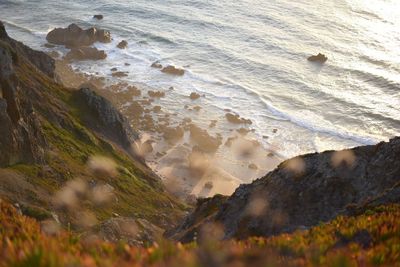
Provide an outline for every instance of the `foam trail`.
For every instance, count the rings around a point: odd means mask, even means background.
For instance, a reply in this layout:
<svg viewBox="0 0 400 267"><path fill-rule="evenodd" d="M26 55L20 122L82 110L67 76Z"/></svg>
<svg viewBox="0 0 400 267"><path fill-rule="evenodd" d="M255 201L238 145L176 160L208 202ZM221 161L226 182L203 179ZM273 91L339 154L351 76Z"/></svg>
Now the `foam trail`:
<svg viewBox="0 0 400 267"><path fill-rule="evenodd" d="M340 138L351 140L361 144L368 145L376 144L380 141L374 138L362 136L351 133L344 131L336 130L321 126L312 123L295 117L281 111L275 107L267 101L263 99L263 100L269 111L275 115L287 120L299 126L310 130L314 132L318 132L328 134L332 136L336 136Z"/></svg>

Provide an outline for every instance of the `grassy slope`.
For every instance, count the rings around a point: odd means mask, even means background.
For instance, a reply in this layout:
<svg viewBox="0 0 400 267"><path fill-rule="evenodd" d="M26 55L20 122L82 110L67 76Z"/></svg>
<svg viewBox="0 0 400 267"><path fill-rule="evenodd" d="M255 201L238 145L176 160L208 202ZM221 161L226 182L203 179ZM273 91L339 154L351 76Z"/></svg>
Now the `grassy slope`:
<svg viewBox="0 0 400 267"><path fill-rule="evenodd" d="M79 105L73 98L73 92L54 82L45 75L39 72L24 60L20 59L16 68L21 90L29 90L28 94L41 118L43 129L49 148L46 152L46 166L20 164L8 167L8 169L23 175L32 184L50 196L57 192L67 181L77 178L81 178L89 181L93 179L113 185L118 201L104 208L97 208L89 203L83 203L94 211L98 220L108 219L114 213L124 216L131 216L136 215L149 220L157 225L161 221L160 213L165 213L164 219L170 222L176 222L181 216L185 206L165 192L161 183L148 168L138 161L134 161L123 152L85 127L81 119L81 115L87 112L84 106ZM106 156L117 163L118 174L116 178L102 177L94 177L87 167L87 160L94 155ZM30 205L43 207L50 210L52 209L47 197L31 191L28 201Z"/></svg>
<svg viewBox="0 0 400 267"><path fill-rule="evenodd" d="M329 223L324 224L305 231L298 231L292 234L285 234L270 238L253 238L243 241L237 241L215 242L210 239L197 244L180 245L163 241L147 248L130 247L123 243L113 244L97 241L90 241L82 239L76 235L64 231L52 236L41 233L39 225L35 220L19 215L12 206L3 201L0 204L0 266L46 266L50 267L63 266L245 266L400 266L400 205L394 205L376 208L354 217L339 217ZM366 233L367 239L359 238L361 232Z"/></svg>

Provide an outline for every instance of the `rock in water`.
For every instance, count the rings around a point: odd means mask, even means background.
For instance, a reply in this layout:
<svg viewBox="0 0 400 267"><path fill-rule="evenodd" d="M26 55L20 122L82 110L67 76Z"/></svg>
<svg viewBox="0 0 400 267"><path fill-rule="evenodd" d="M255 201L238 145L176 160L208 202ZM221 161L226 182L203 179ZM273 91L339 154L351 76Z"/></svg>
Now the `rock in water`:
<svg viewBox="0 0 400 267"><path fill-rule="evenodd" d="M252 124L252 121L249 119L245 119L240 117L239 115L230 113L226 113L225 116L227 120L231 123L238 124Z"/></svg>
<svg viewBox="0 0 400 267"><path fill-rule="evenodd" d="M151 67L154 68L162 69L163 66L157 61L153 63L152 63Z"/></svg>
<svg viewBox="0 0 400 267"><path fill-rule="evenodd" d="M196 93L197 92L192 92L189 97L190 97L191 100L195 100L201 97L200 94Z"/></svg>
<svg viewBox="0 0 400 267"><path fill-rule="evenodd" d="M103 19L103 15L99 14L95 15L94 14L93 18L98 20L102 20Z"/></svg>
<svg viewBox="0 0 400 267"><path fill-rule="evenodd" d="M100 60L104 59L108 56L107 55L104 50L98 50L97 48L91 47L82 47L78 48L72 48L70 52L69 51L65 57L65 59L70 60Z"/></svg>
<svg viewBox="0 0 400 267"><path fill-rule="evenodd" d="M123 40L122 41L118 43L117 47L120 49L125 49L127 47L128 43L127 41Z"/></svg>
<svg viewBox="0 0 400 267"><path fill-rule="evenodd" d="M182 69L177 68L174 66L170 65L166 67L164 67L161 71L161 72L173 75L182 76L184 75L185 71Z"/></svg>
<svg viewBox="0 0 400 267"><path fill-rule="evenodd" d="M328 59L326 55L319 53L318 55L314 55L309 57L308 60L309 61L314 62L325 63Z"/></svg>
<svg viewBox="0 0 400 267"><path fill-rule="evenodd" d="M66 28L56 28L51 31L47 34L46 38L49 43L60 45L64 45L68 47L72 47L89 46L96 42L108 43L111 42L111 36L110 32L100 29L94 28L94 27L84 30L75 24L71 24Z"/></svg>

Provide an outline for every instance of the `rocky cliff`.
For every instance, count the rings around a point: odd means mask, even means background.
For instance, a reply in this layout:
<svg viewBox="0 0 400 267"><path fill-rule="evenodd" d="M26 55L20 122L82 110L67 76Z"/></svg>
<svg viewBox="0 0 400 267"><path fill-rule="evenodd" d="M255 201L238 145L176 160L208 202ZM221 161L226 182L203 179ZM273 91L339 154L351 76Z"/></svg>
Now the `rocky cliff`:
<svg viewBox="0 0 400 267"><path fill-rule="evenodd" d="M14 65L23 60L18 52L19 50L23 55L28 54L31 56L35 54L31 50L20 44L11 40L5 31L4 26L0 23L0 121L0 152L0 167L22 162L33 163L39 163L43 162L44 154L44 148L46 144L38 117L35 113L29 98L24 90L26 89L21 87L17 75L14 69ZM40 66L54 65L54 61L47 57L48 63L44 63L47 56L42 54L34 62Z"/></svg>
<svg viewBox="0 0 400 267"><path fill-rule="evenodd" d="M330 151L300 156L284 162L273 171L250 184L240 186L233 195L226 199L219 196L199 202L195 211L177 228L166 234L172 238L185 242L191 241L195 236L200 234L203 227L210 224L217 224L224 230L224 238L245 238L251 236L270 236L285 232L292 232L298 229L306 229L317 224L331 220L340 214L352 214L366 207L391 203L398 203L400 199L400 138L395 138L387 142L383 142L373 146L367 146L341 151Z"/></svg>

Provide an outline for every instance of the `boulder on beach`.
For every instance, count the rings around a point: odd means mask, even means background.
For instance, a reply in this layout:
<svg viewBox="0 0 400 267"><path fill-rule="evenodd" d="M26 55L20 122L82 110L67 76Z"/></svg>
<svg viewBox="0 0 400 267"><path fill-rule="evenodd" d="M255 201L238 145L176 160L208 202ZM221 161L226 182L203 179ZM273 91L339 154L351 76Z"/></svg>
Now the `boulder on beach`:
<svg viewBox="0 0 400 267"><path fill-rule="evenodd" d="M75 24L71 24L66 28L56 28L51 31L47 34L46 38L49 43L60 45L64 45L68 47L72 47L89 46L96 42L108 43L111 42L111 36L110 32L102 29L98 29L93 27L85 30L81 28Z"/></svg>
<svg viewBox="0 0 400 267"><path fill-rule="evenodd" d="M185 72L183 69L177 68L174 66L170 65L161 69L161 72L166 73L172 75L183 76Z"/></svg>
<svg viewBox="0 0 400 267"><path fill-rule="evenodd" d="M308 58L308 61L315 62L323 63L327 61L328 59L326 55L320 53L317 55L313 55Z"/></svg>
<svg viewBox="0 0 400 267"><path fill-rule="evenodd" d="M93 18L98 20L102 20L104 18L103 15L99 14L95 15L94 14Z"/></svg>
<svg viewBox="0 0 400 267"><path fill-rule="evenodd" d="M104 50L98 50L97 48L91 47L82 47L78 48L75 48L71 49L71 51L66 54L65 59L70 60L100 60L104 59L108 56L107 55Z"/></svg>
<svg viewBox="0 0 400 267"><path fill-rule="evenodd" d="M151 67L154 68L162 69L163 66L157 61L153 63L152 63Z"/></svg>
<svg viewBox="0 0 400 267"><path fill-rule="evenodd" d="M128 43L127 41L123 40L122 41L118 43L117 47L120 49L125 49L127 47Z"/></svg>

